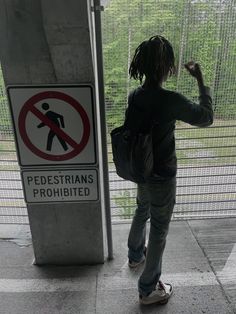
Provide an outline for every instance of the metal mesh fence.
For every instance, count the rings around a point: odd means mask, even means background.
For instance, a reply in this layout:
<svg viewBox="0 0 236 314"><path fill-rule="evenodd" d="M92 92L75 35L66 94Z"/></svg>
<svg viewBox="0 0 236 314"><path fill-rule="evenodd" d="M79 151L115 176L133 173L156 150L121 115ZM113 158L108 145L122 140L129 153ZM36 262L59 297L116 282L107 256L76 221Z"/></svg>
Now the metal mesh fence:
<svg viewBox="0 0 236 314"><path fill-rule="evenodd" d="M105 7L103 15L103 39L105 78L105 86L108 132L115 127L122 124L127 103L127 94L138 84L129 80L128 70L132 55L135 49L140 42L156 34L160 34L168 38L174 47L177 63L177 75L169 80L164 87L168 89L177 90L194 101L198 101L197 83L184 70L183 64L193 59L198 61L202 67L206 83L212 90L215 109L215 121L212 127L199 129L177 121L176 138L178 165L177 201L173 218L177 219L236 216L236 76L236 35L235 31L236 21L236 2L232 0L225 1L215 0L151 0L147 1L137 0L110 0L103 3ZM108 142L112 213L113 219L123 219L131 217L135 208L136 186L117 177L112 163L111 146Z"/></svg>
<svg viewBox="0 0 236 314"><path fill-rule="evenodd" d="M194 128L180 122L177 123L176 138L177 153L179 162L178 174L177 203L175 207L174 218L180 219L236 216L236 75L236 35L235 31L236 21L236 4L234 0L168 0L104 0L105 10L103 14L103 42L104 56L106 100L108 132L122 123L127 103L126 99L130 90L135 87L136 83L129 80L128 69L131 58L135 48L143 40L158 33L167 37L173 44L175 51L177 63L177 75L169 80L165 87L182 93L191 99L197 101L198 97L196 83L184 71L183 64L191 59L197 60L202 66L206 82L212 89L215 108L215 121L212 127L204 129ZM27 211L24 202L19 169L16 158L14 141L3 81L0 68L0 205L0 223L28 223ZM117 177L112 160L110 142L108 142L110 178L111 200L113 221L131 218L135 207L136 186Z"/></svg>
<svg viewBox="0 0 236 314"><path fill-rule="evenodd" d="M1 67L0 68L0 224L27 224L28 220L27 211L24 200L23 195L21 180L19 167L17 161L16 152L9 110L8 107L4 84L2 76Z"/></svg>

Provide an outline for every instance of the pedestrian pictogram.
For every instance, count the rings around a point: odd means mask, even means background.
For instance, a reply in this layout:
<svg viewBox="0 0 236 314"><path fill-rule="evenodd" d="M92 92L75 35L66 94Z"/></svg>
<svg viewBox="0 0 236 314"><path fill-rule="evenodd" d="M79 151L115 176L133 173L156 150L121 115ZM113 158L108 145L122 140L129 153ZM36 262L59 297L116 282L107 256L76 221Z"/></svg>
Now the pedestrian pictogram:
<svg viewBox="0 0 236 314"><path fill-rule="evenodd" d="M94 164L96 160L93 107L92 90L90 86L74 86L72 87L53 87L49 88L41 87L22 88L18 87L9 87L8 91L10 100L18 146L18 150L19 160L21 165L39 165L54 164L51 162L57 162L69 164Z"/></svg>
<svg viewBox="0 0 236 314"><path fill-rule="evenodd" d="M65 127L64 120L63 116L55 112L51 111L47 111L49 109L49 104L47 103L43 103L42 106L42 108L48 112L44 115L56 125L60 128L64 128ZM52 130L50 128L47 139L47 145L46 150L51 152L53 140L55 136L56 136L61 144L65 151L68 150L68 147L65 141L58 135ZM36 127L40 128L44 127L46 124L43 122L42 122Z"/></svg>

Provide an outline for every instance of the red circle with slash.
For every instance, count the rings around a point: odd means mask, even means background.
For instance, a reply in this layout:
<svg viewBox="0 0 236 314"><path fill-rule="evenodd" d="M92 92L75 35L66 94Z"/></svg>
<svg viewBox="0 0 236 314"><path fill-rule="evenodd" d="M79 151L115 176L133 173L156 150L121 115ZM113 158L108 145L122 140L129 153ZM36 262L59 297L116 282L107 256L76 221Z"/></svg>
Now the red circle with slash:
<svg viewBox="0 0 236 314"><path fill-rule="evenodd" d="M81 153L86 146L88 142L90 135L90 124L88 116L86 112L80 103L72 97L64 93L56 91L44 91L46 92L41 92L33 96L25 102L20 112L18 120L19 131L22 139L25 145L36 155L46 160L55 161L63 161L71 159ZM61 129L48 118L39 110L36 108L35 104L46 99L58 99L63 101L75 109L80 116L82 120L83 126L83 134L81 139L79 143L78 143L69 135ZM55 134L61 138L71 146L73 150L67 153L60 155L55 155L47 153L39 149L33 144L28 135L26 129L26 120L28 113L32 113L41 121L51 129Z"/></svg>

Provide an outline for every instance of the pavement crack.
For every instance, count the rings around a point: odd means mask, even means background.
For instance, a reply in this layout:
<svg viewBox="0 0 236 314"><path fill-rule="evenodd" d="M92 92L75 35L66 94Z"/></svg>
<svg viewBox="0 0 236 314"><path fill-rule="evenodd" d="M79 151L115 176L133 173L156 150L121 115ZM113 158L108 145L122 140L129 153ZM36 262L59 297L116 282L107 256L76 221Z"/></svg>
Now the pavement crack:
<svg viewBox="0 0 236 314"><path fill-rule="evenodd" d="M2 241L11 242L22 248L24 247L28 247L32 245L32 243L31 239L16 238L12 238L8 237L10 238L4 238L0 240Z"/></svg>

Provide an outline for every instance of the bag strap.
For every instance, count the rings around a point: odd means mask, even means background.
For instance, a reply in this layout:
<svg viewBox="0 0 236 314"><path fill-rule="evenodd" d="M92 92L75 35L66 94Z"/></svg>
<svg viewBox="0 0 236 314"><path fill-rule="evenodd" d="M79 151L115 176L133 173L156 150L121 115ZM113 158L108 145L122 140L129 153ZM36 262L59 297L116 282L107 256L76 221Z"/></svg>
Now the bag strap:
<svg viewBox="0 0 236 314"><path fill-rule="evenodd" d="M131 125L134 120L135 112L139 111L138 110L137 106L135 111L135 104L134 99L137 92L137 89L136 89L129 95L130 103L129 101L128 107L126 111L126 116L125 120L124 125L125 128L129 129L129 125ZM150 110L150 116L153 117L153 113L155 104L152 104ZM152 125L150 129L150 131L151 131L153 127L156 123L156 122L152 120ZM129 122L131 119L131 123L129 124ZM132 113L133 111L133 115Z"/></svg>
<svg viewBox="0 0 236 314"><path fill-rule="evenodd" d="M136 89L131 92L133 93L129 95L129 99L131 99L129 103L128 101L128 106L126 110L125 115L124 127L128 129L128 120L130 119L132 110L134 107L134 98L136 93Z"/></svg>

